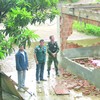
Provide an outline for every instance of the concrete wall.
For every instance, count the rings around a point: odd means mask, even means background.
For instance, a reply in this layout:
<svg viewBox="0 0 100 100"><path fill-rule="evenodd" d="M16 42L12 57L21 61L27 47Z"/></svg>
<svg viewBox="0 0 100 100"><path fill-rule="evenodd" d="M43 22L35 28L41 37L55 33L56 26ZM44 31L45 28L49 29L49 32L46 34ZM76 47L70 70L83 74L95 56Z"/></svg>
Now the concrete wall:
<svg viewBox="0 0 100 100"><path fill-rule="evenodd" d="M75 48L67 49L63 50L62 55L62 56L70 58L84 57L100 57L100 46L92 46L90 47L85 47Z"/></svg>

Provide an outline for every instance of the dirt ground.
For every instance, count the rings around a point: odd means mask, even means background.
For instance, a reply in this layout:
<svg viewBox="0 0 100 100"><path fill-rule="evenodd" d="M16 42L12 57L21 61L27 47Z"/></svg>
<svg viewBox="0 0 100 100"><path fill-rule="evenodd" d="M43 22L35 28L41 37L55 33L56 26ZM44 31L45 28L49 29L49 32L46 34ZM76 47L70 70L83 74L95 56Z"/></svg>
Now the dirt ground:
<svg viewBox="0 0 100 100"><path fill-rule="evenodd" d="M19 91L20 95L25 99L23 100L100 100L100 96L99 94L100 92L97 90L94 89L97 89L93 86L91 86L92 88L89 88L90 87L89 83L87 81L77 77L77 76L71 74L67 72L63 69L60 66L59 69L60 77L57 77L55 74L55 69L53 65L50 67L52 67L51 70L50 78L47 77L47 65L46 63L44 74L44 79L48 80L43 82L42 82L39 84L36 83L35 75L36 67L34 67L28 70L26 74L26 85L29 89L27 90L29 91L24 93L20 92ZM12 79L17 82L17 73L15 70L14 72L6 73L9 77L10 75ZM84 82L84 86L83 87L79 87L79 85L82 86L83 84ZM34 95L31 96L28 92L29 92ZM7 100L13 100L9 98L10 99L4 99ZM76 82L78 82L77 84L76 86ZM92 91L91 89L92 89L94 90ZM17 90L17 87L16 88ZM88 92L87 90L88 89ZM96 92L97 91L99 92Z"/></svg>

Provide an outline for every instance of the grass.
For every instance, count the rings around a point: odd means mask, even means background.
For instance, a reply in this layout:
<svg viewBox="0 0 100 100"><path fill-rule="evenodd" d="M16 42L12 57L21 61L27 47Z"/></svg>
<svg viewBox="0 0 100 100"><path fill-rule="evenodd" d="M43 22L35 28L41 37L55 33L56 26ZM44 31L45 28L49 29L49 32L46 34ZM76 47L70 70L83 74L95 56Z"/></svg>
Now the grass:
<svg viewBox="0 0 100 100"><path fill-rule="evenodd" d="M70 2L70 3L74 3L80 1L78 0L70 0ZM68 3L69 1L69 0L58 0L61 2Z"/></svg>
<svg viewBox="0 0 100 100"><path fill-rule="evenodd" d="M73 3L80 1L78 0L72 0Z"/></svg>
<svg viewBox="0 0 100 100"><path fill-rule="evenodd" d="M73 28L79 32L81 32L85 34L90 35L99 36L100 38L100 27L98 26L93 25L89 24L86 24L83 22L74 21Z"/></svg>
<svg viewBox="0 0 100 100"><path fill-rule="evenodd" d="M100 0L96 0L96 1L100 3Z"/></svg>

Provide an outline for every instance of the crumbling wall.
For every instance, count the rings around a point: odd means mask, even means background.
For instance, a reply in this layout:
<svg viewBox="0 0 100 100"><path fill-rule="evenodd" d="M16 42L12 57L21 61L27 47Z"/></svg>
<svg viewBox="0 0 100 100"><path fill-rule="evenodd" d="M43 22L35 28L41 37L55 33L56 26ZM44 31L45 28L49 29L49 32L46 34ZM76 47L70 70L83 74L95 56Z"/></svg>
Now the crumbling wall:
<svg viewBox="0 0 100 100"><path fill-rule="evenodd" d="M60 18L60 36L61 50L63 50L69 48L74 48L81 47L79 45L71 43L67 43L67 41L68 37L72 34L73 30L72 27L73 23L73 19L72 16L66 15L67 14L62 14L62 16Z"/></svg>

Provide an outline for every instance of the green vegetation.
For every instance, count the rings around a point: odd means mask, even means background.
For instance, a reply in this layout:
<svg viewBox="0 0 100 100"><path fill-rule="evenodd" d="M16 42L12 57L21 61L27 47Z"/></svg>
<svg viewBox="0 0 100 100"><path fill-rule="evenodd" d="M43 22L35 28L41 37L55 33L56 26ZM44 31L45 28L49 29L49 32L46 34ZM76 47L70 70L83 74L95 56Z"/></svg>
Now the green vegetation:
<svg viewBox="0 0 100 100"><path fill-rule="evenodd" d="M0 32L0 59L4 58L5 57L13 51L13 44L20 45L18 44L23 44L24 46L28 45L29 47L31 44L31 40L34 39L36 40L39 36L32 31L27 28L27 26L29 23L34 24L38 22L39 23L43 23L46 21L44 20L50 19L51 22L55 17L55 16L59 14L59 10L58 12L57 7L58 0L0 0L0 23L3 23L4 25L4 29L1 29Z"/></svg>
<svg viewBox="0 0 100 100"><path fill-rule="evenodd" d="M78 0L72 0L73 3L80 1Z"/></svg>
<svg viewBox="0 0 100 100"><path fill-rule="evenodd" d="M60 0L61 2L72 3L78 2L80 0Z"/></svg>
<svg viewBox="0 0 100 100"><path fill-rule="evenodd" d="M85 22L81 22L75 21L73 25L73 28L80 32L84 33L88 35L100 36L100 27L94 25L88 24L83 23Z"/></svg>
<svg viewBox="0 0 100 100"><path fill-rule="evenodd" d="M95 1L100 2L100 0L97 0Z"/></svg>

